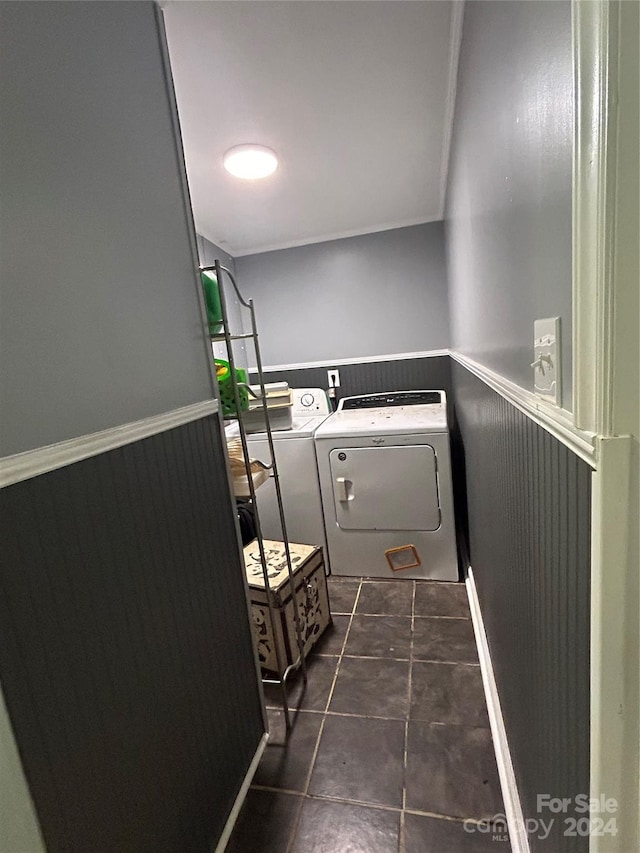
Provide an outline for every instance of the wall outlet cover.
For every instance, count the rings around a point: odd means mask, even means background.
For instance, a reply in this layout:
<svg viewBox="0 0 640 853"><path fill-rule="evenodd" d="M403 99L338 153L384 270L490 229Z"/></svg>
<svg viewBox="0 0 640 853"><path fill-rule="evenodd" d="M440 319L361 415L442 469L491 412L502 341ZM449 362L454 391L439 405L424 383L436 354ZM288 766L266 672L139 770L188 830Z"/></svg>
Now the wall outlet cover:
<svg viewBox="0 0 640 853"><path fill-rule="evenodd" d="M553 404L560 407L562 402L561 389L561 322L559 317L554 317L534 321L534 359L531 365L534 372L534 387L537 394Z"/></svg>
<svg viewBox="0 0 640 853"><path fill-rule="evenodd" d="M340 378L338 369L327 370L328 382L328 388L336 388L340 387Z"/></svg>

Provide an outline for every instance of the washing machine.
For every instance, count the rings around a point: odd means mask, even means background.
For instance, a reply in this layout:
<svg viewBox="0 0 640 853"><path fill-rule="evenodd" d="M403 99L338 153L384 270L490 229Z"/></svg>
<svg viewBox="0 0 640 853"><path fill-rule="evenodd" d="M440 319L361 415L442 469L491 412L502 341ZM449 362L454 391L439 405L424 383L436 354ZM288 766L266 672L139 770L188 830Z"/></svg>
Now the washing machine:
<svg viewBox="0 0 640 853"><path fill-rule="evenodd" d="M344 575L458 581L458 570L449 435L445 391L396 392L343 398L335 412L315 430L315 442L329 558L333 574Z"/></svg>
<svg viewBox="0 0 640 853"><path fill-rule="evenodd" d="M292 389L293 403L292 428L272 431L288 537L291 542L323 546L325 555L325 568L329 572L329 566L314 441L315 431L332 412L326 393L322 389L312 388ZM273 478L272 477L255 492L263 536L269 539L281 540L282 532ZM269 465L271 461L267 437L265 432L247 435L250 457Z"/></svg>

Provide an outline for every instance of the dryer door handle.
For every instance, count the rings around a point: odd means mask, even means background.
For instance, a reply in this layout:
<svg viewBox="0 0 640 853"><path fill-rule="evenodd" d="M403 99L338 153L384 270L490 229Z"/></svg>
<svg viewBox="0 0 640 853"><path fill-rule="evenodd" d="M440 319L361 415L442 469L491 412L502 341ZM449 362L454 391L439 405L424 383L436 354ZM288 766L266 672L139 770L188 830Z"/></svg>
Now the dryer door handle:
<svg viewBox="0 0 640 853"><path fill-rule="evenodd" d="M341 502L346 502L354 499L353 489L353 485L352 481L344 477L336 477L336 487L338 499Z"/></svg>

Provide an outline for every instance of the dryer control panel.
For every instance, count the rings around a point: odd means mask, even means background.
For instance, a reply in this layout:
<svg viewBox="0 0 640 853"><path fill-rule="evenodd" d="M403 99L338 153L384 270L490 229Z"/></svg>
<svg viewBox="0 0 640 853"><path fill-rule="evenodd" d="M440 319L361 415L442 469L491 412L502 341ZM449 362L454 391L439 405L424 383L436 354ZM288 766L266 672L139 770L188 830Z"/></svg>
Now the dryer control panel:
<svg viewBox="0 0 640 853"><path fill-rule="evenodd" d="M431 391L422 390L418 391L404 391L380 393L343 398L339 403L338 411L361 409L405 406L410 405L443 405L445 401L445 392L439 390Z"/></svg>

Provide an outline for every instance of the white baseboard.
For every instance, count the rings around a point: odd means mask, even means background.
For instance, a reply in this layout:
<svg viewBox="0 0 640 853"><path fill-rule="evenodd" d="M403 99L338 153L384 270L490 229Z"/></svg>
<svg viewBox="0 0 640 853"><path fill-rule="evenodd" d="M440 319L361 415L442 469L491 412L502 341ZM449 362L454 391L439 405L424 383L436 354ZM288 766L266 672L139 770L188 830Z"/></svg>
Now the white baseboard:
<svg viewBox="0 0 640 853"><path fill-rule="evenodd" d="M253 778L263 753L268 741L268 733L264 733L259 743L255 754L248 769L242 784L228 818L221 836L215 848L214 853L224 853L226 847L228 843L243 805Z"/></svg>
<svg viewBox="0 0 640 853"><path fill-rule="evenodd" d="M494 674L472 569L469 566L466 584L481 670L499 776L503 797L512 853L530 853L529 844L512 762Z"/></svg>

